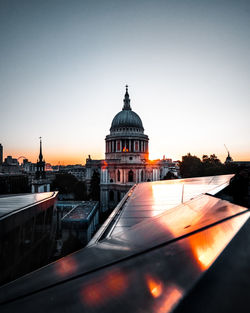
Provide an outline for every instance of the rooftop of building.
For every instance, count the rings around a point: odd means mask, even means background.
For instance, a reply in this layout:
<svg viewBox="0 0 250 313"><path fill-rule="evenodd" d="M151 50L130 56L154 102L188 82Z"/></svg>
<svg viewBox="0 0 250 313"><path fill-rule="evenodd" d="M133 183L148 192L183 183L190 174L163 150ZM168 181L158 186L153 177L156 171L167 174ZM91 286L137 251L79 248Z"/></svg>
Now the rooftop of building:
<svg viewBox="0 0 250 313"><path fill-rule="evenodd" d="M110 223L107 221L99 230L92 240L90 244L97 242L101 237L103 240L103 233L107 238L115 236L121 232L125 233L133 226L143 221L149 221L154 217L183 204L199 195L205 194L214 195L229 185L231 178L235 175L220 175L218 176L212 176L191 178L183 179L167 180L141 183L134 186L123 199L119 206L114 210L110 219Z"/></svg>
<svg viewBox="0 0 250 313"><path fill-rule="evenodd" d="M23 210L31 206L33 206L44 201L54 197L58 193L56 192L46 192L42 193L25 194L17 195L4 195L0 197L0 218L3 218L13 213L18 211Z"/></svg>
<svg viewBox="0 0 250 313"><path fill-rule="evenodd" d="M98 202L96 201L83 201L79 204L78 204L75 206L63 217L62 222L86 222L90 220L92 218L91 217L97 209L98 205Z"/></svg>
<svg viewBox="0 0 250 313"><path fill-rule="evenodd" d="M24 312L62 312L66 306L68 311L77 312L109 313L114 312L185 312L248 312L250 304L249 294L250 282L247 274L250 269L250 239L249 235L250 223L249 209L221 199L215 195L229 184L230 175L223 176L205 177L161 182L154 191L154 182L138 185L131 189L117 208L130 214L140 212L140 214L157 211L159 207L163 210L160 214L149 216L144 220L109 236L109 232L98 241L89 246L19 279L1 288L0 293L1 312L17 312L21 305ZM167 204L175 201L175 196L182 198L181 204L169 209ZM109 222L118 223L116 210L104 227L109 227Z"/></svg>

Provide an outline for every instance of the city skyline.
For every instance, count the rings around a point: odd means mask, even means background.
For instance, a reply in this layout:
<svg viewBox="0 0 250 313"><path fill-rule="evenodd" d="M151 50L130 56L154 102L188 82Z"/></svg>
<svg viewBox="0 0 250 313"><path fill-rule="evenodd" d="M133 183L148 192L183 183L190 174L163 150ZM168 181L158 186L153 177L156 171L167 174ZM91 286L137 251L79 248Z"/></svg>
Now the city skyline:
<svg viewBox="0 0 250 313"><path fill-rule="evenodd" d="M128 84L132 110L141 116L145 132L149 137L149 159L170 158L177 160L189 152L201 158L203 154L216 154L223 163L227 155L225 144L234 160L250 160L249 86L250 76L250 3L246 1L156 1L80 1L3 1L0 5L0 103L1 109L0 142L3 146L4 157L11 155L16 158L23 156L36 163L39 152L39 137L43 137L43 154L46 162L53 164L84 164L89 153L93 159L104 159L105 141L113 118L122 108L126 84Z"/></svg>

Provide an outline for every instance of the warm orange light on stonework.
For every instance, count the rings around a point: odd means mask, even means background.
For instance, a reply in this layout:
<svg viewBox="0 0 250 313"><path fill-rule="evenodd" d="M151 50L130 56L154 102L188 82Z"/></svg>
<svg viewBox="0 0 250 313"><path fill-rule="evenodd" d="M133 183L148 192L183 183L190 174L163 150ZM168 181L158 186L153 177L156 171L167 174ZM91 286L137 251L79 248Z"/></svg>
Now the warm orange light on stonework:
<svg viewBox="0 0 250 313"><path fill-rule="evenodd" d="M102 169L105 170L107 168L108 164L105 159L103 162Z"/></svg>

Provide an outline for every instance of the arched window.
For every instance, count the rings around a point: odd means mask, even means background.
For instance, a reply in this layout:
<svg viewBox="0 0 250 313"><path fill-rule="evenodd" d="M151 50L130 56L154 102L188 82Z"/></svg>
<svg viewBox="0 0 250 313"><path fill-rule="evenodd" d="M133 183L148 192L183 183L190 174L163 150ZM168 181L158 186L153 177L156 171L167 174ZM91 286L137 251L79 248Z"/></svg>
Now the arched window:
<svg viewBox="0 0 250 313"><path fill-rule="evenodd" d="M110 201L114 201L114 192L112 189L109 193L109 199Z"/></svg>
<svg viewBox="0 0 250 313"><path fill-rule="evenodd" d="M128 174L128 182L133 182L134 181L133 172L131 169Z"/></svg>
<svg viewBox="0 0 250 313"><path fill-rule="evenodd" d="M117 181L121 182L120 181L120 171L118 169L117 176Z"/></svg>
<svg viewBox="0 0 250 313"><path fill-rule="evenodd" d="M141 172L141 181L142 183L144 178L143 175L143 169Z"/></svg>
<svg viewBox="0 0 250 313"><path fill-rule="evenodd" d="M117 151L120 152L121 150L121 144L119 139L117 142Z"/></svg>

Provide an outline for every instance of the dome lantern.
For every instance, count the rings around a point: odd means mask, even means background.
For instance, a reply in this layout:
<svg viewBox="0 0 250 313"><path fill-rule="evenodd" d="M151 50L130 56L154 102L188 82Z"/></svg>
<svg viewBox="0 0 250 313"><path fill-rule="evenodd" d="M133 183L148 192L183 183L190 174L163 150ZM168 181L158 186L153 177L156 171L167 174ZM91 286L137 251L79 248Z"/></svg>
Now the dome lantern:
<svg viewBox="0 0 250 313"><path fill-rule="evenodd" d="M111 132L122 128L131 128L132 131L136 130L143 133L144 131L143 125L141 119L138 114L134 112L131 108L130 104L130 100L128 92L128 87L126 84L126 92L123 100L124 104L122 110L118 114L117 113L113 119L110 130Z"/></svg>
<svg viewBox="0 0 250 313"><path fill-rule="evenodd" d="M130 100L128 92L128 85L126 85L126 91L123 102L124 102L123 110L131 110L130 104Z"/></svg>

